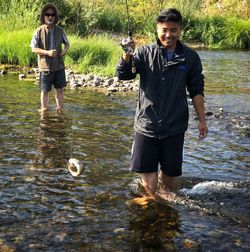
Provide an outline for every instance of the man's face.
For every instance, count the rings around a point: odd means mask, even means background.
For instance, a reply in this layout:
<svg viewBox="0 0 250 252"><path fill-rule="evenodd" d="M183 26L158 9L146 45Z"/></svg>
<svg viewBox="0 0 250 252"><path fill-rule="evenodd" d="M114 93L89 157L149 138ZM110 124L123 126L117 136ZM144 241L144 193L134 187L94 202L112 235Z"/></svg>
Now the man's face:
<svg viewBox="0 0 250 252"><path fill-rule="evenodd" d="M46 10L44 16L44 18L45 24L50 25L52 25L54 23L55 19L55 13L53 9L50 8Z"/></svg>
<svg viewBox="0 0 250 252"><path fill-rule="evenodd" d="M157 25L157 31L158 37L162 45L165 46L170 49L175 49L176 43L180 36L181 32L181 28L179 24L171 21L167 21L169 22L159 23Z"/></svg>

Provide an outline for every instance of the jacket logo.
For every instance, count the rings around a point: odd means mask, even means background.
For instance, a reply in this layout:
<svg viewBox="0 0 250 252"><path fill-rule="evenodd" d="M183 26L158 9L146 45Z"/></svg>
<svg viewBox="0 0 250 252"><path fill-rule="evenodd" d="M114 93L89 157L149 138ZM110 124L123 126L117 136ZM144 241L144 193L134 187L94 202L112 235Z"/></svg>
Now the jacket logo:
<svg viewBox="0 0 250 252"><path fill-rule="evenodd" d="M185 71L186 70L186 66L184 64L180 64L178 67L179 70L181 71Z"/></svg>

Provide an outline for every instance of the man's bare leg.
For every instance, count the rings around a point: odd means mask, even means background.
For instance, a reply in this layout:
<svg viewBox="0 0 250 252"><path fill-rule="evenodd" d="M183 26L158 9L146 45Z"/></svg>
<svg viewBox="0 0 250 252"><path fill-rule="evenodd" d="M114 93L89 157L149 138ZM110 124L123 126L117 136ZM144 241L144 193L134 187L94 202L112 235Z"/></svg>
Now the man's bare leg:
<svg viewBox="0 0 250 252"><path fill-rule="evenodd" d="M57 108L57 109L60 113L63 107L64 96L64 92L63 88L59 89L56 89L55 96L55 97Z"/></svg>
<svg viewBox="0 0 250 252"><path fill-rule="evenodd" d="M166 174L161 171L160 174L160 179L163 185L165 190L173 192L175 188L175 177L171 177L166 175Z"/></svg>
<svg viewBox="0 0 250 252"><path fill-rule="evenodd" d="M154 173L143 173L141 174L142 184L145 190L147 195L152 196L154 196L156 192L158 183L158 173L156 172L152 172Z"/></svg>
<svg viewBox="0 0 250 252"><path fill-rule="evenodd" d="M40 95L41 105L41 111L45 112L46 111L48 110L49 98L49 92L45 91L41 91L41 97Z"/></svg>

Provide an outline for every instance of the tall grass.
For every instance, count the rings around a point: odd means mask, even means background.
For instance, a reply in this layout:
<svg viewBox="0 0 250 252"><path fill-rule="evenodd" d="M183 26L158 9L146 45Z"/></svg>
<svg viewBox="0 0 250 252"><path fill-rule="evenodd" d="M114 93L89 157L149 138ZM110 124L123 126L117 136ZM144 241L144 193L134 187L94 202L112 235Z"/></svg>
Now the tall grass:
<svg viewBox="0 0 250 252"><path fill-rule="evenodd" d="M115 42L107 37L107 35L103 35L101 36L92 36L85 39L82 39L76 36L70 36L71 47L66 57L66 64L73 68L75 70L82 73L95 73L99 75L109 76L113 76L115 67L121 54L121 50L119 45Z"/></svg>
<svg viewBox="0 0 250 252"><path fill-rule="evenodd" d="M32 66L36 64L36 56L31 52L30 43L32 35L32 34L33 33L28 30L12 31L8 32L8 33L2 30L0 32L0 63L3 64L9 64L27 66Z"/></svg>
<svg viewBox="0 0 250 252"><path fill-rule="evenodd" d="M191 17L188 19L184 19L184 27L183 38L185 41L203 43L209 47L214 48L231 48L246 49L250 47L250 21L237 18L229 18L214 16L216 17L202 17L204 18Z"/></svg>
<svg viewBox="0 0 250 252"><path fill-rule="evenodd" d="M226 20L225 25L221 30L224 35L224 38L219 42L219 46L223 47L232 48L246 48L244 49L250 48L250 20L247 21L236 18L230 18Z"/></svg>
<svg viewBox="0 0 250 252"><path fill-rule="evenodd" d="M5 30L7 32L14 30L18 30L30 28L35 28L37 25L37 21L39 17L40 11L42 6L42 2L38 0L0 0L0 21L1 29Z"/></svg>

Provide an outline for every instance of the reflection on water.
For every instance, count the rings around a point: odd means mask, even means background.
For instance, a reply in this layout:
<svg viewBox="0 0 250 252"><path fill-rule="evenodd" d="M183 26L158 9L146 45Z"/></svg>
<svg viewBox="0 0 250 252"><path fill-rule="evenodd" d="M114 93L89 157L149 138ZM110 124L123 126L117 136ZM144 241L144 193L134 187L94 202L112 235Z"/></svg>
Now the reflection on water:
<svg viewBox="0 0 250 252"><path fill-rule="evenodd" d="M134 199L142 197L137 175L128 172L130 161L130 149L133 137L133 118L136 101L135 94L109 96L89 90L65 90L65 110L61 116L56 113L52 98L49 112L43 117L38 113L39 97L37 86L25 81L17 81L19 76L8 74L0 79L0 250L27 251L215 251L250 251L249 215L249 123L249 52L200 51L205 71L207 86L206 106L208 111L209 136L203 143L197 140L197 122L194 110L190 107L190 126L186 136L184 154L183 175L179 182L179 189L174 198L162 194L163 201L148 200L144 205ZM68 171L66 164L69 158L76 158L82 161L84 168L83 174L75 179ZM218 115L221 107L223 111L223 117Z"/></svg>
<svg viewBox="0 0 250 252"><path fill-rule="evenodd" d="M31 163L31 167L38 168L48 168L63 167L67 161L70 157L72 146L68 140L70 136L69 137L71 125L69 125L70 119L68 119L62 115L49 116L49 113L45 113L40 120L40 127L38 128L37 139L37 151L36 155L34 159Z"/></svg>
<svg viewBox="0 0 250 252"><path fill-rule="evenodd" d="M162 251L163 249L166 251L178 251L178 248L175 244L175 238L179 236L181 231L180 229L181 223L179 223L179 212L167 205L162 204L152 200L153 201L148 201L146 205L129 204L129 208L130 218L128 230L129 230L129 240L134 244L131 248L132 251L142 251L152 249L156 251Z"/></svg>

